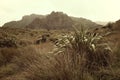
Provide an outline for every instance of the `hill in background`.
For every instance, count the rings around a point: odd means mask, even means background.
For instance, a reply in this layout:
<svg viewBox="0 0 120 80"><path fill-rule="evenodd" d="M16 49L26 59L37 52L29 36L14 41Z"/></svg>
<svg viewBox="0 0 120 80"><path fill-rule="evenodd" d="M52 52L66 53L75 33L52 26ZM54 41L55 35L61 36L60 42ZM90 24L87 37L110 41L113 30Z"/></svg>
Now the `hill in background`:
<svg viewBox="0 0 120 80"><path fill-rule="evenodd" d="M43 17L45 16L41 15L32 14L30 15L23 16L21 20L17 21L13 21L6 23L1 27L3 27L16 28L24 28L34 20L34 19L39 18L45 18Z"/></svg>
<svg viewBox="0 0 120 80"><path fill-rule="evenodd" d="M38 15L34 14L25 16L23 16L22 20L18 21L12 21L4 24L3 27L19 28L25 28L40 29L71 29L73 25L81 26L82 25L88 28L92 28L100 26L99 25L87 19L83 18L78 18L69 16L66 14L62 12L54 12L54 10L51 14L45 15Z"/></svg>
<svg viewBox="0 0 120 80"><path fill-rule="evenodd" d="M98 21L94 22L96 23L104 26L105 24L106 26L108 22Z"/></svg>

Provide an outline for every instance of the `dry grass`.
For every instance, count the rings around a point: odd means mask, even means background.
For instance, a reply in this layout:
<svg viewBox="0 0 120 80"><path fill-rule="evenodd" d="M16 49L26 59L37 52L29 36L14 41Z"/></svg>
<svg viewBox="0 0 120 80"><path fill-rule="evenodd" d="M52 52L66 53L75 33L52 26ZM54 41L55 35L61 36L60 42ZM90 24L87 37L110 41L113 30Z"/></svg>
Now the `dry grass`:
<svg viewBox="0 0 120 80"><path fill-rule="evenodd" d="M119 47L116 47L116 50L112 51L109 48L109 46L105 45L106 41L102 39L100 35L91 34L87 34L87 32L82 29L80 30L76 30L74 34L68 36L61 39L60 38L60 42L58 42L58 46L56 51L51 54L48 52L51 52L52 51L54 47L52 43L49 42L38 45L32 45L23 47L13 48L0 48L0 80L120 80L120 72L119 63L120 65L119 54L120 50ZM116 56L115 58L113 57ZM113 63L114 61L114 65Z"/></svg>
<svg viewBox="0 0 120 80"><path fill-rule="evenodd" d="M62 45L64 46L59 46L58 53L53 54L55 55L47 56L43 55L40 60L41 61L37 61L32 65L28 68L27 69L26 71L29 75L26 76L28 80L99 80L103 78L105 76L102 76L108 72L109 70L111 73L107 75L109 75L113 74L113 73L110 66L112 65L111 60L111 52L107 52L110 50L106 50L104 46L103 47L95 48L95 50L94 51L94 47L90 46L92 45L84 41L85 33L84 35L83 31L81 36L81 32L79 33L80 32L76 33L75 34L72 38L74 37L75 39L72 40L67 38L70 42L68 46L68 44ZM90 39L88 41L94 38L93 34ZM108 71L107 72L103 72L102 70ZM65 43L62 40L63 44ZM106 76L105 79L107 80Z"/></svg>

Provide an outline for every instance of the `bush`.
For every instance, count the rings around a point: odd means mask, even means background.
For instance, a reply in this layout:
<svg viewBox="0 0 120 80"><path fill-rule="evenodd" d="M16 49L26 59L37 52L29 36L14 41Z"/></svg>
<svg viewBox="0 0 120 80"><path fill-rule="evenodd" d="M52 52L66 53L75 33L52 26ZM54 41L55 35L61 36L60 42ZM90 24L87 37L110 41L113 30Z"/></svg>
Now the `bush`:
<svg viewBox="0 0 120 80"><path fill-rule="evenodd" d="M18 46L15 39L13 38L2 38L4 39L0 39L0 47L3 47L1 48L6 47L17 47Z"/></svg>
<svg viewBox="0 0 120 80"><path fill-rule="evenodd" d="M77 29L75 29L75 33L72 35L70 35L63 37L64 38L60 40L58 44L58 49L56 54L55 54L56 56L55 60L57 64L56 66L58 66L57 69L59 71L63 73L64 77L64 78L62 79L67 78L66 80L84 80L86 78L85 75L96 74L95 72L101 70L101 68L109 68L109 70L111 65L112 65L111 59L112 61L112 56L111 58L112 53L109 47L110 46L105 45L105 42L102 42L105 40L101 40L102 38L103 37L97 34L93 33L86 34L89 33L81 28L81 30Z"/></svg>

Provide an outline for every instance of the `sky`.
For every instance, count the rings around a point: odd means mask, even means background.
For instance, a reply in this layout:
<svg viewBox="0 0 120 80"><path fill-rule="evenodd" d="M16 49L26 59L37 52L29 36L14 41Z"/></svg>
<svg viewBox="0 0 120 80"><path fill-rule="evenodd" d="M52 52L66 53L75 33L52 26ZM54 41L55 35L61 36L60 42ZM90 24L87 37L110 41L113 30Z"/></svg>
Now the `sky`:
<svg viewBox="0 0 120 80"><path fill-rule="evenodd" d="M14 20L19 20L25 15L29 15L34 13L37 14L42 14L44 15L49 14L53 11L61 11L69 15L70 16L81 17L92 20L93 21L104 21L106 22L111 21L115 21L119 19L120 19L120 0L0 0L0 26L1 26L5 23Z"/></svg>

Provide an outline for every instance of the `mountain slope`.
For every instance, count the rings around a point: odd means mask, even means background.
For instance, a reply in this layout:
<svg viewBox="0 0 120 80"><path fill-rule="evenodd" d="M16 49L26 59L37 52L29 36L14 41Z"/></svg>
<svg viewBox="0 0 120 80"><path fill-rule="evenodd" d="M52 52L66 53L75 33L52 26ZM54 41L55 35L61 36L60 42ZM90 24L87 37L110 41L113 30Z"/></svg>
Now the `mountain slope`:
<svg viewBox="0 0 120 80"><path fill-rule="evenodd" d="M120 31L120 20L116 21L113 25L113 29L117 31Z"/></svg>
<svg viewBox="0 0 120 80"><path fill-rule="evenodd" d="M90 20L83 18L71 17L74 22L75 20L75 24L77 24L79 26L83 26L89 28L95 28L101 26L99 25L94 22L93 22Z"/></svg>
<svg viewBox="0 0 120 80"><path fill-rule="evenodd" d="M17 28L24 28L34 20L34 19L39 18L45 18L43 17L45 16L41 15L32 14L30 15L23 16L21 20L17 21L12 21L4 24L2 27L6 27Z"/></svg>

